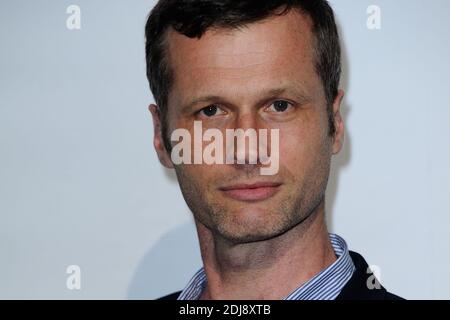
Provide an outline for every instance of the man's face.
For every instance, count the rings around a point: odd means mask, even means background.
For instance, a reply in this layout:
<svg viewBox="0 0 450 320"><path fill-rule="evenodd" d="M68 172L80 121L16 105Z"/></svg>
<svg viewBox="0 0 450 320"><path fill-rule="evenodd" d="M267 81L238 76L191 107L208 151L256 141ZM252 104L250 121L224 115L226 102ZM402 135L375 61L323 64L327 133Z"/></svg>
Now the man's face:
<svg viewBox="0 0 450 320"><path fill-rule="evenodd" d="M248 25L240 30L209 30L199 39L191 39L173 31L169 32L167 39L170 65L174 73L174 83L168 101L168 119L169 133L178 128L188 129L194 137L194 120L202 121L203 131L210 128L218 129L225 134L225 129L279 129L279 169L277 174L270 176L260 176L260 165L218 164L184 164L174 166L183 195L197 222L202 224L216 235L235 243L251 242L269 239L285 232L294 227L312 212L323 199L328 177L332 152L338 152L341 146L342 124L338 123L337 136L330 138L325 95L322 83L314 68L313 36L309 19L292 10L289 14ZM161 159L168 159L162 146L162 137L158 132L154 142ZM335 101L336 113L340 102L341 94ZM252 188L259 183L262 188Z"/></svg>

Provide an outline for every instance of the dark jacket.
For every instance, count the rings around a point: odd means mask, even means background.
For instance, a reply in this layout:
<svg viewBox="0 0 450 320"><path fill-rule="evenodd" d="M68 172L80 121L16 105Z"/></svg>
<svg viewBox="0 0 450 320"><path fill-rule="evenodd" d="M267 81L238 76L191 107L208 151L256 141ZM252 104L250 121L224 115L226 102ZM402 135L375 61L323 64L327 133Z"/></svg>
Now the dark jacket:
<svg viewBox="0 0 450 320"><path fill-rule="evenodd" d="M355 266L355 270L352 276L341 291L336 300L403 300L403 299L389 292L383 287L371 289L368 288L367 283L368 278L374 274L366 272L368 271L368 265L363 257L356 252L350 251L350 255ZM179 291L160 298L157 300L176 300L182 291Z"/></svg>

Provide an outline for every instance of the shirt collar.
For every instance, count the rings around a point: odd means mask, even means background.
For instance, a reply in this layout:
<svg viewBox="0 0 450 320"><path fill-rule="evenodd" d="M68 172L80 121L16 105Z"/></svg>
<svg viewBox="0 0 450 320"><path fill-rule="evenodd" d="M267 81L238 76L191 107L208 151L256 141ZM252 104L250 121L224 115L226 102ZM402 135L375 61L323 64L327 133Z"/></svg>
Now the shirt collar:
<svg viewBox="0 0 450 320"><path fill-rule="evenodd" d="M351 277L355 269L354 264L350 256L347 245L344 239L337 235L330 233L329 235L330 241L335 253L338 258L335 262L317 274L312 278L284 298L284 300L334 300ZM201 268L191 279L179 296L177 300L198 300L206 286L207 280L204 268Z"/></svg>

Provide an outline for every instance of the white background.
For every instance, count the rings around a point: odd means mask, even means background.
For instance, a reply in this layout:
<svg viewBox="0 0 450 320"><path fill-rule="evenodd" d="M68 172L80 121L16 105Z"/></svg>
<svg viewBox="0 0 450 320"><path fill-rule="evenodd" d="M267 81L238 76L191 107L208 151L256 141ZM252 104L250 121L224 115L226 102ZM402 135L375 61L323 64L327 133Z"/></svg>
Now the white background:
<svg viewBox="0 0 450 320"><path fill-rule="evenodd" d="M146 107L152 100L145 75L144 24L154 1L93 0L61 1L1 0L0 8L0 298L48 298L71 299L112 298L154 298L182 288L201 264L194 227L173 174L160 166L152 146L152 123ZM327 199L327 212L330 229L347 239L350 249L362 253L369 263L380 266L382 283L391 291L406 298L449 299L450 242L448 233L450 220L450 79L450 2L446 0L385 0L375 1L333 0L333 4L342 34L345 70L342 85L347 92L344 108L347 138L345 149L334 161ZM81 7L81 30L68 30L66 9L71 3ZM68 290L66 268L73 264L81 266L81 290ZM366 25L368 5L381 7L381 30L369 30Z"/></svg>

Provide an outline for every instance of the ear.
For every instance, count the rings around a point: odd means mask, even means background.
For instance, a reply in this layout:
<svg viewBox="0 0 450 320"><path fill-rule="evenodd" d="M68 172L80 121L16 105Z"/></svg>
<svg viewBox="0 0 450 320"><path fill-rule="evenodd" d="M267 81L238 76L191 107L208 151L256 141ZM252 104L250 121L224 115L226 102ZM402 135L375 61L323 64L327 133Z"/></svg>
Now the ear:
<svg viewBox="0 0 450 320"><path fill-rule="evenodd" d="M161 114L160 110L158 106L154 104L150 104L148 108L151 114L153 121L154 129L154 133L153 144L158 156L160 163L167 168L174 168L174 167L169 154L165 147L164 142L162 135Z"/></svg>
<svg viewBox="0 0 450 320"><path fill-rule="evenodd" d="M335 133L333 138L332 153L337 155L342 148L344 141L345 129L343 119L340 110L341 105L343 98L345 94L343 90L339 90L337 95L333 103L333 114L335 129Z"/></svg>

